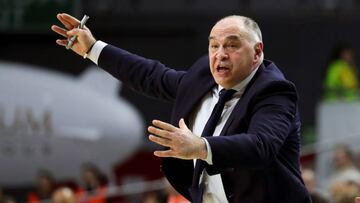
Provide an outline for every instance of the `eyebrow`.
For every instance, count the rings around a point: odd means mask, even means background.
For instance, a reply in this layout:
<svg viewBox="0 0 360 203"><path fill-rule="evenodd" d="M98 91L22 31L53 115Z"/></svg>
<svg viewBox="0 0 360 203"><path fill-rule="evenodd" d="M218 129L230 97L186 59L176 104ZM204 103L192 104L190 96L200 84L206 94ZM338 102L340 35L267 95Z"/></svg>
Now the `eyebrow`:
<svg viewBox="0 0 360 203"><path fill-rule="evenodd" d="M239 40L242 38L238 35L230 35L226 37L226 40ZM210 40L208 41L212 40L217 38L213 36L209 36L208 40Z"/></svg>

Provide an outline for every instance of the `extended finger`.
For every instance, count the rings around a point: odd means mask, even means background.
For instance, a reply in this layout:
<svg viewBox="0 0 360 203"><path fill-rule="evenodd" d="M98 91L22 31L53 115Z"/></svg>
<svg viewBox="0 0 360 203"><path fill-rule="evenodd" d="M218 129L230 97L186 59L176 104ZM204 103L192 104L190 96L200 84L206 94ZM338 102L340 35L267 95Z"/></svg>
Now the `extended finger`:
<svg viewBox="0 0 360 203"><path fill-rule="evenodd" d="M73 26L74 22L72 22L72 23L67 20L64 18L64 14L59 14L58 13L57 18L66 28L70 30L77 26L78 24L78 23L74 25Z"/></svg>
<svg viewBox="0 0 360 203"><path fill-rule="evenodd" d="M160 157L174 157L174 153L173 150L169 149L170 150L158 151L154 151L154 155Z"/></svg>
<svg viewBox="0 0 360 203"><path fill-rule="evenodd" d="M172 146L171 145L171 141L169 139L158 137L153 135L149 135L149 140L151 140L151 141L163 146L168 147Z"/></svg>
<svg viewBox="0 0 360 203"><path fill-rule="evenodd" d="M60 39L56 40L56 42L58 45L65 46L67 45L68 40L64 39Z"/></svg>
<svg viewBox="0 0 360 203"><path fill-rule="evenodd" d="M58 34L62 35L64 37L68 38L68 35L66 34L67 30L64 29L59 27L60 26L53 25L51 28L52 30Z"/></svg>
<svg viewBox="0 0 360 203"><path fill-rule="evenodd" d="M168 131L173 132L177 130L177 129L179 129L174 126L168 123L160 121L161 120L153 120L152 124L155 126Z"/></svg>
<svg viewBox="0 0 360 203"><path fill-rule="evenodd" d="M74 17L68 14L64 13L61 14L62 19L63 19L69 23L74 27L78 26L80 23L80 21Z"/></svg>
<svg viewBox="0 0 360 203"><path fill-rule="evenodd" d="M148 132L149 132L158 136L169 139L173 139L171 138L173 137L169 131L164 130L151 126L149 127L148 128Z"/></svg>

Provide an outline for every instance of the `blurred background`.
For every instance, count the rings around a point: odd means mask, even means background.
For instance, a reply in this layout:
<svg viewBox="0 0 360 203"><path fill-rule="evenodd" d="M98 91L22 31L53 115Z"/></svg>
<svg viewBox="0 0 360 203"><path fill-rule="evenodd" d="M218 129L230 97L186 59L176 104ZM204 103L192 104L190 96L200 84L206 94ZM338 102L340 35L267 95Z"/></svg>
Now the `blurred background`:
<svg viewBox="0 0 360 203"><path fill-rule="evenodd" d="M154 118L169 121L171 105L136 93L97 68L89 61L55 44L57 37L50 29L52 24L60 25L56 18L57 13L66 12L81 19L84 14L91 16L87 24L96 38L148 58L156 59L177 70L186 70L198 58L207 53L207 39L210 29L218 19L233 14L249 16L257 21L262 31L266 58L275 62L285 74L297 87L300 98L299 106L302 120L302 155L301 160L304 178L315 202L348 202L355 195L360 196L360 175L359 171L360 157L360 104L359 100L360 32L360 2L355 0L180 0L101 0L0 0L0 202L37 202L56 201L56 195L69 201L94 202L184 202L166 183L160 170L161 160L151 154L158 146L148 142L146 128Z"/></svg>

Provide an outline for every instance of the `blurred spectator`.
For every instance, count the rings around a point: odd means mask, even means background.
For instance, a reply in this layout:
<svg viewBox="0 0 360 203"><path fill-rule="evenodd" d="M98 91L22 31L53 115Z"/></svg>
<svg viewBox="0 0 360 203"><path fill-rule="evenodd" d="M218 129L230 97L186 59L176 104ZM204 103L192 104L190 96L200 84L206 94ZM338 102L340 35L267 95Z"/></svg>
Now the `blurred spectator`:
<svg viewBox="0 0 360 203"><path fill-rule="evenodd" d="M0 203L15 203L15 200L11 197L4 194L2 189L0 187Z"/></svg>
<svg viewBox="0 0 360 203"><path fill-rule="evenodd" d="M336 46L333 52L327 68L324 87L325 85L325 101L332 101L341 100L350 101L354 101L358 100L358 83L357 72L355 66L353 49L350 46L343 44Z"/></svg>
<svg viewBox="0 0 360 203"><path fill-rule="evenodd" d="M360 185L357 184L353 182L336 182L331 185L330 191L332 196L333 202L334 203L353 203L355 198L360 194Z"/></svg>
<svg viewBox="0 0 360 203"><path fill-rule="evenodd" d="M55 188L55 180L50 172L45 170L42 170L38 172L36 183L36 187L35 190L29 193L27 199L28 199L28 203L38 203L43 200L50 199L53 192Z"/></svg>
<svg viewBox="0 0 360 203"><path fill-rule="evenodd" d="M58 189L53 193L52 198L52 203L77 203L75 195L71 189L66 187L63 187Z"/></svg>
<svg viewBox="0 0 360 203"><path fill-rule="evenodd" d="M334 159L335 167L336 171L334 175L330 178L330 188L329 188L331 196L335 203L342 203L353 202L355 197L360 194L360 172L356 167L354 163L352 154L350 150L347 146L343 145L338 145L335 150Z"/></svg>
<svg viewBox="0 0 360 203"><path fill-rule="evenodd" d="M145 194L144 198L143 203L168 203L167 198L167 194L163 191L159 190L161 191L156 191L150 192Z"/></svg>
<svg viewBox="0 0 360 203"><path fill-rule="evenodd" d="M160 203L160 201L159 201L156 193L148 193L144 195L144 198L143 203Z"/></svg>
<svg viewBox="0 0 360 203"><path fill-rule="evenodd" d="M316 182L314 173L312 169L308 168L303 168L302 171L302 177L304 181L305 185L307 189L310 193L313 192L315 192L316 188Z"/></svg>
<svg viewBox="0 0 360 203"><path fill-rule="evenodd" d="M91 164L87 163L89 164L84 164L82 168L82 179L84 186L84 188L80 188L78 192L80 203L106 203L107 188L106 185L106 179L105 177L95 165Z"/></svg>
<svg viewBox="0 0 360 203"><path fill-rule="evenodd" d="M309 192L313 203L328 203L328 201L322 194L318 189L317 186L314 172L312 169L308 168L304 168L303 170L302 168L302 177L304 181L306 187Z"/></svg>
<svg viewBox="0 0 360 203"><path fill-rule="evenodd" d="M345 145L337 145L335 149L334 158L335 168L335 172L332 176L330 180L330 184L334 183L335 182L354 182L359 185L360 185L360 172L354 163L352 154L349 148Z"/></svg>

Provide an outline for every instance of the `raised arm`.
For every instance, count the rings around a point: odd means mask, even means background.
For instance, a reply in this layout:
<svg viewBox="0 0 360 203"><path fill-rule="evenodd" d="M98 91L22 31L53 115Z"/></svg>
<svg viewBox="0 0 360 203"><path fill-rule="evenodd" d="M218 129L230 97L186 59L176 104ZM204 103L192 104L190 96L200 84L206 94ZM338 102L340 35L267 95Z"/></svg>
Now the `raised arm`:
<svg viewBox="0 0 360 203"><path fill-rule="evenodd" d="M103 46L96 57L98 57L96 63L102 68L113 76L132 88L148 96L169 101L173 101L176 96L178 86L185 73L184 71L177 71L169 68L157 61L144 58L128 52L120 48L115 47L111 45ZM58 20L63 24L64 28L54 25L50 29L67 39L57 39L56 43L62 46L66 46L69 38L73 36L78 36L71 48L74 52L84 57L92 52L91 47L97 43L90 30L86 26L82 29L76 27L80 24L80 21L72 16L63 13L57 15Z"/></svg>

